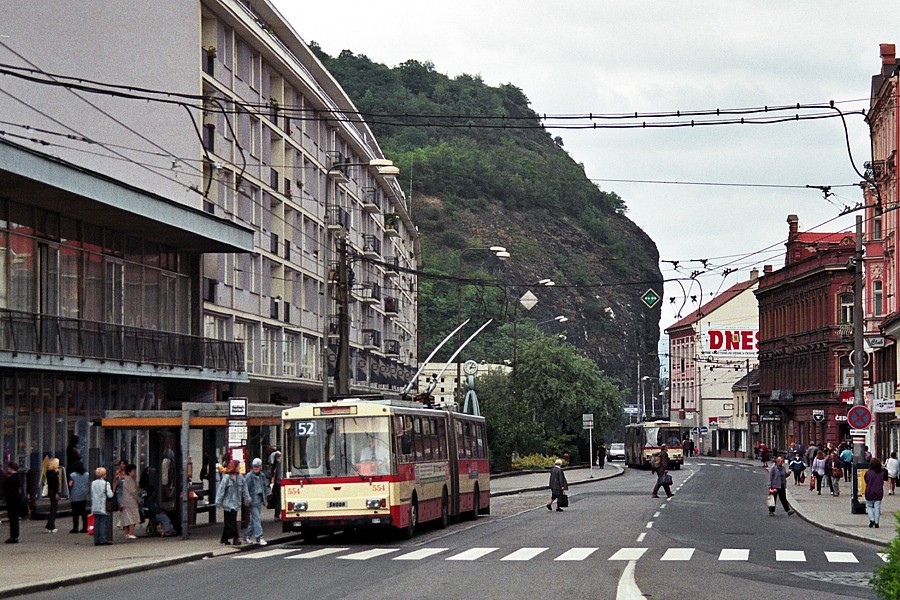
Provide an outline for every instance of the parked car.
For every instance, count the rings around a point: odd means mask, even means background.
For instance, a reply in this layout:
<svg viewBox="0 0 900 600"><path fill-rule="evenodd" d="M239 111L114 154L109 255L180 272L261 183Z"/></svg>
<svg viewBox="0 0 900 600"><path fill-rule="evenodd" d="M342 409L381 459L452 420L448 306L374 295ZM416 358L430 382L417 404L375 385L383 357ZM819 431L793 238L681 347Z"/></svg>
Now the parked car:
<svg viewBox="0 0 900 600"><path fill-rule="evenodd" d="M608 453L608 461L617 460L625 460L625 450L624 443L612 443L609 448Z"/></svg>

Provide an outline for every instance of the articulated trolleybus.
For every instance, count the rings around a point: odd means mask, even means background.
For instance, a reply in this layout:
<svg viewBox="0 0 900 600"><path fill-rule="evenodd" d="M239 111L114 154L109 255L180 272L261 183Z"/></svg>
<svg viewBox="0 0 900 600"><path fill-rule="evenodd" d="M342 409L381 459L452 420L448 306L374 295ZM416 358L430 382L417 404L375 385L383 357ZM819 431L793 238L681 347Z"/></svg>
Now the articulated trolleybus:
<svg viewBox="0 0 900 600"><path fill-rule="evenodd" d="M484 418L406 400L355 398L326 403L308 404L284 410L282 415L286 444L282 485L282 519L284 532L298 531L308 538L324 533L352 528L381 528L397 530L404 537L411 537L420 523L435 521L438 527L446 527L450 519L467 514L472 518L489 513L490 483Z"/></svg>
<svg viewBox="0 0 900 600"><path fill-rule="evenodd" d="M653 454L658 452L661 445L666 443L670 466L674 469L679 469L684 462L683 443L683 434L688 430L678 423L669 421L657 420L626 425L625 440L625 460L628 467L648 468Z"/></svg>

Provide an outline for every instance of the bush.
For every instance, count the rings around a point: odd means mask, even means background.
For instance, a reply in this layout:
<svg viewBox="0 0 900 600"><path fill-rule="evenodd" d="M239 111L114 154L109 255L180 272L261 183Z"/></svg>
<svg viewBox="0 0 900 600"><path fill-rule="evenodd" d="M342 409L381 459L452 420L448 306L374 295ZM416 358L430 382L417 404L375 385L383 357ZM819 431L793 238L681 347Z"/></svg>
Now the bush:
<svg viewBox="0 0 900 600"><path fill-rule="evenodd" d="M900 598L900 537L895 537L888 546L887 555L887 559L884 565L880 566L876 569L871 581L874 590L879 598L890 599ZM894 515L898 523L897 530L900 534L900 512Z"/></svg>
<svg viewBox="0 0 900 600"><path fill-rule="evenodd" d="M512 462L513 469L520 470L530 470L552 468L558 458L557 456L549 456L538 454L532 454L520 458Z"/></svg>

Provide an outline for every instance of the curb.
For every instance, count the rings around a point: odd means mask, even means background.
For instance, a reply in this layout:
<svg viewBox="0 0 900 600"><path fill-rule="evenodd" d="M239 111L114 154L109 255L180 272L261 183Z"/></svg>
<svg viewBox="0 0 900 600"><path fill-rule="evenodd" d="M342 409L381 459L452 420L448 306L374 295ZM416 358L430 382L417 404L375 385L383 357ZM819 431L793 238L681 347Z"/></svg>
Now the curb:
<svg viewBox="0 0 900 600"><path fill-rule="evenodd" d="M491 497L497 497L513 495L527 492L544 491L549 489L548 485L543 485L534 487L522 488L493 493L491 493ZM617 473L600 479L588 479L575 482L569 483L569 487L602 481L623 475L625 471L625 468L620 468Z"/></svg>
<svg viewBox="0 0 900 600"><path fill-rule="evenodd" d="M245 544L239 547L230 546L232 552L203 551L148 563L135 565L42 582L4 589L0 590L0 598L7 598L66 587L115 577L127 574L138 573L201 560L234 554L259 548L258 544ZM302 539L299 534L287 534L268 542L268 546L296 541Z"/></svg>
<svg viewBox="0 0 900 600"><path fill-rule="evenodd" d="M156 569L205 559L214 556L213 551L208 551L185 555L151 563L95 572L63 579L53 580L0 590L0 598L6 598L65 587L95 581L106 579L126 574L142 572Z"/></svg>
<svg viewBox="0 0 900 600"><path fill-rule="evenodd" d="M799 509L798 504L791 502L791 506L794 510L796 515L806 522L823 530L833 534L863 542L881 547L885 547L891 543L886 542L843 530L837 527L819 522L806 515ZM790 498L793 499L793 494Z"/></svg>

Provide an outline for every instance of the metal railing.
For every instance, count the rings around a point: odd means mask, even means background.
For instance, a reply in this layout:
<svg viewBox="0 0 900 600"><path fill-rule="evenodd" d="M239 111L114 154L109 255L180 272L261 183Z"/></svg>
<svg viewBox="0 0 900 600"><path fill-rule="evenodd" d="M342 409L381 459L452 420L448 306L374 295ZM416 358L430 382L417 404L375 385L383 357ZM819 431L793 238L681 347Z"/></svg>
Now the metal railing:
<svg viewBox="0 0 900 600"><path fill-rule="evenodd" d="M244 368L244 352L243 343L114 324L0 309L0 351L17 352L88 359L158 365L168 367L191 367L242 372Z"/></svg>

